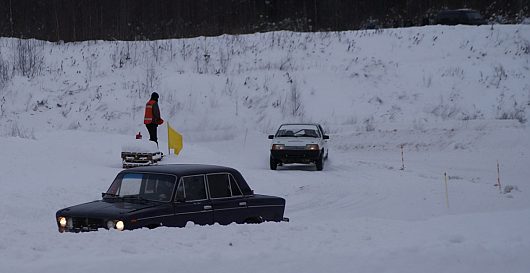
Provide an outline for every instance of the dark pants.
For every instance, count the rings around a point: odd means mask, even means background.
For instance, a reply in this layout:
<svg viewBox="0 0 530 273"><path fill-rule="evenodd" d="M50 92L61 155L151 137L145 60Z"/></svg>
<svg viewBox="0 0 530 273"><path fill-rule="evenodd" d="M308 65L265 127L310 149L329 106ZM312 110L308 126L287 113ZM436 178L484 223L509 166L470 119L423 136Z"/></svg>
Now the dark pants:
<svg viewBox="0 0 530 273"><path fill-rule="evenodd" d="M158 125L154 123L150 123L152 124L146 124L146 126L150 136L150 141L154 141L157 145L158 147L157 137L157 129Z"/></svg>

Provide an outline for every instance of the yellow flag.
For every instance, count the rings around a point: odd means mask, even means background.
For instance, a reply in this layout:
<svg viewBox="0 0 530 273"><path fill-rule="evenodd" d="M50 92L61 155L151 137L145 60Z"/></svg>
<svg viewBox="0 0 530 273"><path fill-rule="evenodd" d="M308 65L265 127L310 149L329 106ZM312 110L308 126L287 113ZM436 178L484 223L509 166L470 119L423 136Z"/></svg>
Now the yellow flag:
<svg viewBox="0 0 530 273"><path fill-rule="evenodd" d="M175 154L179 154L183 147L183 144L182 135L175 130L170 126L168 121L167 125L168 129L168 150L173 149Z"/></svg>

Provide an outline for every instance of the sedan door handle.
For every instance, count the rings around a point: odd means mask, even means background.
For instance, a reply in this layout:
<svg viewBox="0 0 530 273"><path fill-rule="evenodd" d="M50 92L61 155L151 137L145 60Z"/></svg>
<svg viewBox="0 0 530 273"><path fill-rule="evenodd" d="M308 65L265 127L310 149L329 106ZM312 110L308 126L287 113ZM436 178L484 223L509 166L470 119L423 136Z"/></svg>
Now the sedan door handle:
<svg viewBox="0 0 530 273"><path fill-rule="evenodd" d="M245 206L248 204L245 202L239 202L239 206Z"/></svg>
<svg viewBox="0 0 530 273"><path fill-rule="evenodd" d="M211 210L212 208L212 206L210 205L205 205L204 208L206 210Z"/></svg>

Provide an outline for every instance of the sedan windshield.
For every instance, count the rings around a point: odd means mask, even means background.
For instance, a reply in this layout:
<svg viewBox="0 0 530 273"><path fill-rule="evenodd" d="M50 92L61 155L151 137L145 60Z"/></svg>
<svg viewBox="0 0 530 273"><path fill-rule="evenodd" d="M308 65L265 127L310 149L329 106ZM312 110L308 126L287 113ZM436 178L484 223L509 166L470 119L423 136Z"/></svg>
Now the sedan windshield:
<svg viewBox="0 0 530 273"><path fill-rule="evenodd" d="M301 124L291 124L287 125L281 125L276 134L276 137L306 137L319 138L320 136L319 130L318 130L317 126L313 125Z"/></svg>
<svg viewBox="0 0 530 273"><path fill-rule="evenodd" d="M118 176L112 184L106 193L106 195L130 200L145 200L169 202L171 199L175 184L175 177L168 175L136 173L127 173L122 176Z"/></svg>

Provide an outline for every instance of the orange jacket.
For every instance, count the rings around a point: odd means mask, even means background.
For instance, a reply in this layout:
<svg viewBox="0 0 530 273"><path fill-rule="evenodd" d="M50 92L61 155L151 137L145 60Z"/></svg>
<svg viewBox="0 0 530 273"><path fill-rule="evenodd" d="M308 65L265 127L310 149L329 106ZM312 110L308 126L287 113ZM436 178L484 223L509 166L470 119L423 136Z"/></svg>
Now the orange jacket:
<svg viewBox="0 0 530 273"><path fill-rule="evenodd" d="M149 124L154 123L160 125L164 122L162 118L160 117L160 113L157 102L154 100L149 100L146 105L144 117L144 124Z"/></svg>

